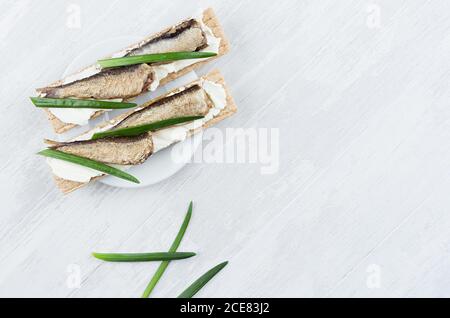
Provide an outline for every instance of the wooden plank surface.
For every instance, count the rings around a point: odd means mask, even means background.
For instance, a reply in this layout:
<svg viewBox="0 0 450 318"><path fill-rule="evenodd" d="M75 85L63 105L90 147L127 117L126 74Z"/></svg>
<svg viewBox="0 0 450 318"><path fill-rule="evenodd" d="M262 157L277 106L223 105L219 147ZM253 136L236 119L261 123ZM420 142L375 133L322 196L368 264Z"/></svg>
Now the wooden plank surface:
<svg viewBox="0 0 450 318"><path fill-rule="evenodd" d="M168 249L191 199L195 201L194 216L180 250L198 252L198 257L172 263L154 292L155 297L174 297L204 271L224 260L230 260L228 267L198 294L205 297L358 296L450 296L450 199L448 194L450 154L450 87L449 1L390 0L370 1L188 1L49 1L5 0L0 3L0 98L2 102L0 193L3 202L0 217L0 296L81 297L139 297L158 264L105 264L90 257L92 251L143 251ZM221 70L233 93L240 113L217 127L270 128L279 130L279 171L270 175L261 174L262 163L226 164L194 163L160 184L137 190L124 190L97 184L64 197L55 187L46 164L33 154L43 147L42 138L54 136L43 114L28 102L34 88L59 78L69 63L87 46L115 36L146 35L210 5L215 9L232 44L232 53L198 72L204 74L213 67Z"/></svg>

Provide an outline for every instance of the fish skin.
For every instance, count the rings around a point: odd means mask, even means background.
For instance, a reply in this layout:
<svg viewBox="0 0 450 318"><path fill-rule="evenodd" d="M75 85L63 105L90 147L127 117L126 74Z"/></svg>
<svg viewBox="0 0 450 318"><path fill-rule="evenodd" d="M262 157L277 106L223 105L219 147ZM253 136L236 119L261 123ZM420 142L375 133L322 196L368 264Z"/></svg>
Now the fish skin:
<svg viewBox="0 0 450 318"><path fill-rule="evenodd" d="M50 148L63 152L79 156L107 164L132 165L142 164L153 152L153 141L150 133L145 133L141 135L133 137L115 137L92 140L78 141L63 143L56 143Z"/></svg>
<svg viewBox="0 0 450 318"><path fill-rule="evenodd" d="M195 84L176 94L162 98L142 109L134 112L115 125L113 129L124 128L153 123L159 121L177 117L198 116L205 116L213 105L203 88L197 84Z"/></svg>
<svg viewBox="0 0 450 318"><path fill-rule="evenodd" d="M146 64L136 65L113 69L108 70L104 70L97 74L87 78L57 87L50 87L38 89L38 92L50 98L67 98L71 97L80 98L110 99L121 98L125 99L139 95L151 84L153 76L152 68Z"/></svg>
<svg viewBox="0 0 450 318"><path fill-rule="evenodd" d="M57 86L51 86L37 89L38 95L50 98L82 98L105 99L125 99L135 97L144 92L151 84L154 78L154 71L152 67L147 64L141 64L111 69L105 69L94 75L74 82ZM199 22L193 19L184 22L148 40L126 54L125 56L129 56L154 53L159 53L183 51L197 51L207 46L207 40Z"/></svg>

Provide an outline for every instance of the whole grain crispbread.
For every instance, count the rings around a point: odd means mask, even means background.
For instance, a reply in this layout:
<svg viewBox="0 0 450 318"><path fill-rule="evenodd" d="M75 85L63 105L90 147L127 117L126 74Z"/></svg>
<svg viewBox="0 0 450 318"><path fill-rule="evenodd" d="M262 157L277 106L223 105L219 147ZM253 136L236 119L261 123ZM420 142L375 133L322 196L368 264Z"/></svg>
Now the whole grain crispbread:
<svg viewBox="0 0 450 318"><path fill-rule="evenodd" d="M198 62L187 67L177 72L170 74L160 82L161 86L180 77L208 63L213 60L218 58L229 52L230 45L219 22L219 21L212 8L208 8L203 13L203 23L208 26L216 37L221 39L218 55L213 58ZM77 126L76 124L66 123L62 121L52 114L48 109L44 109L50 121L55 132L59 134L63 133ZM141 41L142 42L159 35L172 27L172 26L162 31L152 35ZM100 110L94 113L91 118L92 120L105 112ZM49 85L48 87L60 86L62 83L62 79ZM140 43L135 43L129 47L134 47ZM82 72L85 68L79 72Z"/></svg>

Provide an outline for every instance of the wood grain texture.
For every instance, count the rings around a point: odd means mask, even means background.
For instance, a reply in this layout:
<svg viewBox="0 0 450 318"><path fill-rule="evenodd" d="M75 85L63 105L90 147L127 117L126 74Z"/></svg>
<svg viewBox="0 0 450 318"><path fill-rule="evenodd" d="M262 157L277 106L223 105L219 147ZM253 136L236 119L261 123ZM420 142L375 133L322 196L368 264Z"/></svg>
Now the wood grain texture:
<svg viewBox="0 0 450 318"><path fill-rule="evenodd" d="M0 217L0 296L83 297L139 297L158 264L104 264L90 257L91 251L132 251L167 250L175 235L190 200L195 202L193 219L180 249L198 252L196 257L171 264L154 292L155 297L177 296L193 279L221 261L230 260L228 267L197 295L205 297L314 296L326 297L345 296L355 297L450 296L450 217L449 210L450 114L450 78L449 1L400 0L358 1L223 1L31 1L22 0L0 2L1 94L4 109L0 129L1 195L3 206ZM217 127L280 128L280 166L277 174L261 175L261 164L190 164L170 179L141 190L123 190L98 184L65 197L58 192L42 159L32 155L42 147L42 137L54 137L44 115L27 101L34 88L60 78L66 66L85 46L115 35L146 35L210 5L214 8L231 43L231 53L200 70L201 75L213 68L221 69L240 112ZM75 4L81 11L81 28L67 27ZM81 288L71 288L70 279L79 268L81 277Z"/></svg>

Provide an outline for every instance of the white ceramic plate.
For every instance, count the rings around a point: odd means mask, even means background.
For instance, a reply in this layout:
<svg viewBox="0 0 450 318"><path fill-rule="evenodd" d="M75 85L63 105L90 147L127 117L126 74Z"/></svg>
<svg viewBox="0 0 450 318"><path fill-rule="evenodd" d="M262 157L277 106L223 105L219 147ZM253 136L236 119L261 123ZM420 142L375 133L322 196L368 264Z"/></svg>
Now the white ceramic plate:
<svg viewBox="0 0 450 318"><path fill-rule="evenodd" d="M98 181L114 187L127 188L139 188L151 185L162 181L173 175L185 166L191 159L193 154L201 142L201 136L197 135L173 146L158 152L150 157L144 164L132 167L126 171L140 180L141 184L136 184L114 177L108 176ZM143 37L128 36L124 37L119 37L104 41L87 48L78 55L76 57L64 72L63 77L69 75L94 62L99 58L121 49L140 40ZM159 88L154 92L144 94L138 97L134 102L139 105L168 91L196 80L198 77L194 71ZM90 121L88 125L74 129L60 137L63 140L76 136L100 123L115 117L121 113L129 110L116 110L107 112L98 118Z"/></svg>

